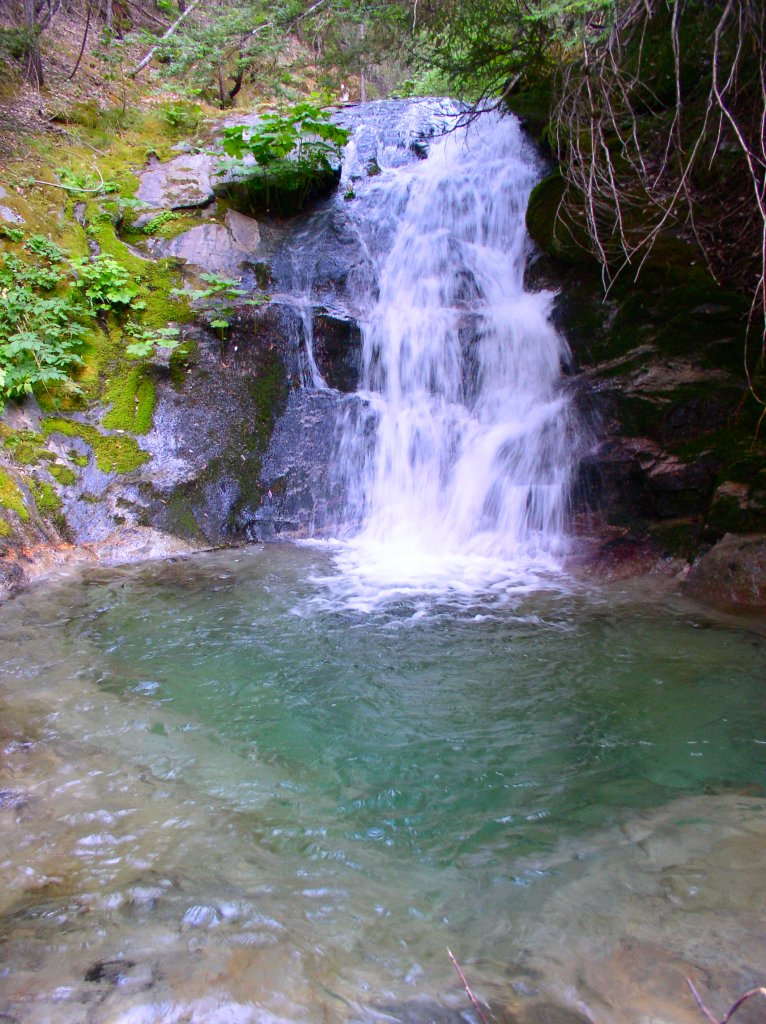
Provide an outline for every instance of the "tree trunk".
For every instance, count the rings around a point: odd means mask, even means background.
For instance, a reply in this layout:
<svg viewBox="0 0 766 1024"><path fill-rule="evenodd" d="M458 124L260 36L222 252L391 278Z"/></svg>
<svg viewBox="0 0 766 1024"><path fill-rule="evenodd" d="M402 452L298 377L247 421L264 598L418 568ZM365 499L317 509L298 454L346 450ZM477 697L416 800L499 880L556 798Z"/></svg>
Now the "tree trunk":
<svg viewBox="0 0 766 1024"><path fill-rule="evenodd" d="M222 110L227 108L227 96L225 86L222 66L219 64L217 68L217 76L220 106Z"/></svg>
<svg viewBox="0 0 766 1024"><path fill-rule="evenodd" d="M39 48L39 28L35 0L23 0L23 9L25 26L28 33L25 74L28 80L39 88L44 85L44 77L42 61Z"/></svg>
<svg viewBox="0 0 766 1024"><path fill-rule="evenodd" d="M232 105L243 84L244 76L244 68L242 63L243 57L241 49L240 51L237 65L237 69L232 88L228 92L228 98L230 102L230 105Z"/></svg>

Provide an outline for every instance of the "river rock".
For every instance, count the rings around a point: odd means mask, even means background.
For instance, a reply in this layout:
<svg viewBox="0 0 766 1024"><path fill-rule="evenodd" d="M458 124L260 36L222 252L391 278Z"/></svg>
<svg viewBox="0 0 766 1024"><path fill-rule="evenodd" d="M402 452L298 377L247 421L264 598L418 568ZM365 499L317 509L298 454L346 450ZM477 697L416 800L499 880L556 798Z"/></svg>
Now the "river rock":
<svg viewBox="0 0 766 1024"><path fill-rule="evenodd" d="M216 161L213 156L203 153L196 154L183 154L165 163L154 160L140 173L140 184L136 192L136 197L152 209L176 209L201 207L212 201L214 197L212 182Z"/></svg>
<svg viewBox="0 0 766 1024"><path fill-rule="evenodd" d="M19 224L24 223L24 218L16 211L10 207L4 204L0 204L0 219L11 224ZM9 198L9 193L4 187L0 186L0 199L4 199Z"/></svg>
<svg viewBox="0 0 766 1024"><path fill-rule="evenodd" d="M27 581L25 574L20 564L15 560L0 558L0 602L16 593L22 589Z"/></svg>
<svg viewBox="0 0 766 1024"><path fill-rule="evenodd" d="M130 526L117 529L103 541L92 546L91 550L99 562L110 565L161 558L173 558L187 555L199 549L199 545L150 527L138 526Z"/></svg>
<svg viewBox="0 0 766 1024"><path fill-rule="evenodd" d="M766 534L744 535L726 534L711 550L697 559L692 566L686 581L686 587L694 595L739 606L762 607L766 602Z"/></svg>

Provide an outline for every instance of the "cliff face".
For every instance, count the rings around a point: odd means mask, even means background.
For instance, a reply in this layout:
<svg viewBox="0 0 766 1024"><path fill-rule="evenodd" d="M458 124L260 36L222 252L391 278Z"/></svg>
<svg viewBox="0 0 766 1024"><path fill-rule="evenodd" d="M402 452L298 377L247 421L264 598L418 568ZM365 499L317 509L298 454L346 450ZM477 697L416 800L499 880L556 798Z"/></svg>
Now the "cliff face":
<svg viewBox="0 0 766 1024"><path fill-rule="evenodd" d="M572 384L593 427L594 447L581 468L576 511L598 557L635 564L675 558L682 571L729 535L727 567L742 579L742 599L761 604L766 598L762 573L745 564L766 535L766 449L762 430L765 393L762 301L752 293L762 272L762 211L755 197L760 187L752 156L762 144L763 23L755 8L743 6L742 15L756 19L758 32L724 13L722 5L646 4L624 7L608 32L555 79L509 97L508 103L550 157L554 172L537 187L530 200L526 223L540 253L529 270L534 283L558 291L555 316L572 349ZM731 581L718 575L704 587L727 592ZM695 568L690 581L706 576Z"/></svg>
<svg viewBox="0 0 766 1024"><path fill-rule="evenodd" d="M355 192L292 216L236 208L237 199L219 174L216 154L192 152L182 143L181 153L161 162L154 155L130 177L140 214L108 222L98 207L74 206L75 228L94 251L109 251L150 283L154 304L184 287L184 296L214 292L212 299L190 299L191 308L157 308L157 327L175 319L181 344L170 355L160 349L141 363L126 358L118 321L82 372L88 392L74 402L44 395L9 404L0 420L0 598L59 563L86 558L110 561L177 555L205 547L301 536L323 525L328 499L327 477L338 403L358 382L360 334L352 312L345 308L344 282L361 258L358 239L341 214ZM378 173L374 136L357 141L360 168L353 185L360 193ZM304 297L292 263L296 245L311 266L312 298ZM332 390L312 387L306 353L308 331L317 371ZM19 252L34 215L25 208L18 214ZM371 104L365 116L385 118L395 104ZM401 140L403 159L417 161L408 137ZM57 214L58 223L67 223L71 208L66 204ZM354 122L354 109L338 115Z"/></svg>
<svg viewBox="0 0 766 1024"><path fill-rule="evenodd" d="M750 539L739 550L757 558L766 533L766 445L758 432L763 408L755 399L744 368L749 303L741 296L718 286L693 248L672 235L661 236L641 270L627 269L606 292L597 265L561 212L562 178L554 171L532 194L527 215L528 229L539 250L528 271L532 285L556 290L554 317L572 348L571 382L592 431L593 447L581 467L574 508L584 537L590 540L591 557L602 563L644 565L660 559L675 559L679 569L716 547L727 534ZM726 581L696 569L689 579L708 591L720 590L731 601L759 605L766 597L763 579L746 558L737 569L731 556ZM708 564L720 562L720 550Z"/></svg>

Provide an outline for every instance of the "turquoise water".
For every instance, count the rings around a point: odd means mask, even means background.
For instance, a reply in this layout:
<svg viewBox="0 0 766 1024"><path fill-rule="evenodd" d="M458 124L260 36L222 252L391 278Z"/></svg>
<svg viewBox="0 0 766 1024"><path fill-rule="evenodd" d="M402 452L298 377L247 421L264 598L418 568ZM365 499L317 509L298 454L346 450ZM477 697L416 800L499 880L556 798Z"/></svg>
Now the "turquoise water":
<svg viewBox="0 0 766 1024"><path fill-rule="evenodd" d="M333 569L329 554L317 549L273 548L214 554L187 561L86 573L82 578L25 595L0 609L0 657L6 720L29 732L31 753L2 785L29 798L29 813L0 816L10 850L25 849L18 862L5 855L4 973L0 985L19 1020L34 1020L13 985L23 975L30 918L44 972L83 974L74 961L120 958L158 960L156 928L164 929L175 967L188 955L189 920L216 952L263 946L264 927L226 916L221 901L258 907L285 962L269 966L269 991L237 1001L267 1016L226 1017L222 1010L200 1009L200 1020L375 1019L369 1006L408 995L461 1002L443 950L448 944L476 970L504 1005L545 996L582 1012L585 1001L561 980L577 970L575 940L597 914L586 891L571 920L572 962L525 995L496 965L516 961L536 933L542 907L586 872L594 885L635 886L648 869L637 864L633 882L622 877L636 851L621 846L635 821L653 831L668 807L684 807L678 822L714 821L736 811L761 820L766 784L766 639L745 624L725 623L671 595L655 597L558 581L486 599L405 599L362 614L329 599ZM114 988L101 1020L198 1019L162 1015L128 986ZM82 915L71 908L85 893L99 905L100 939L82 956ZM700 926L680 909L664 939L679 957ZM151 906L137 913L130 891L158 872L171 880ZM47 878L48 916L35 912L40 892L25 883L20 861ZM225 978L206 990L231 992L235 971L226 960ZM593 943L610 948L623 932L607 937L594 931ZM61 920L72 941L52 948ZM650 857L656 891L668 882ZM538 964L553 956L539 935ZM70 1019L47 1003L50 1021ZM751 891L763 891L754 863ZM343 994L325 1007L328 990Z"/></svg>

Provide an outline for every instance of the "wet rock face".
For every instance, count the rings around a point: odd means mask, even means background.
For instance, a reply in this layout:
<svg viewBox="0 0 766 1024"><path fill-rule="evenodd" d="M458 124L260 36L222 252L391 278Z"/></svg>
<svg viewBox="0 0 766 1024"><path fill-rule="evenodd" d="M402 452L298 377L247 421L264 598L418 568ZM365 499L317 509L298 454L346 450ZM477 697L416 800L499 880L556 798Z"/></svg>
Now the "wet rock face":
<svg viewBox="0 0 766 1024"><path fill-rule="evenodd" d="M637 564L649 555L691 560L727 533L766 532L766 447L757 436L758 407L749 394L742 370L743 304L737 296L721 292L697 267L647 267L638 281L618 282L606 298L596 271L585 263L537 256L529 270L531 284L556 289L553 320L569 341L572 352L571 379L582 416L590 423L593 445L581 464L574 499L576 513L589 512L588 528L602 534L605 544L638 552Z"/></svg>
<svg viewBox="0 0 766 1024"><path fill-rule="evenodd" d="M15 594L25 585L26 579L22 568L17 561L3 558L0 558L0 601Z"/></svg>
<svg viewBox="0 0 766 1024"><path fill-rule="evenodd" d="M153 428L143 442L153 459L135 472L131 491L137 515L160 529L202 543L222 544L248 539L245 510L258 508L265 492L260 478L261 466L274 423L283 410L297 360L278 306L237 317L224 342L207 332L199 332L196 350L180 379L166 379L158 384Z"/></svg>
<svg viewBox="0 0 766 1024"><path fill-rule="evenodd" d="M357 387L361 366L361 334L359 326L353 319L334 316L320 310L313 316L313 333L314 355L322 376L330 387L341 392L353 392Z"/></svg>

